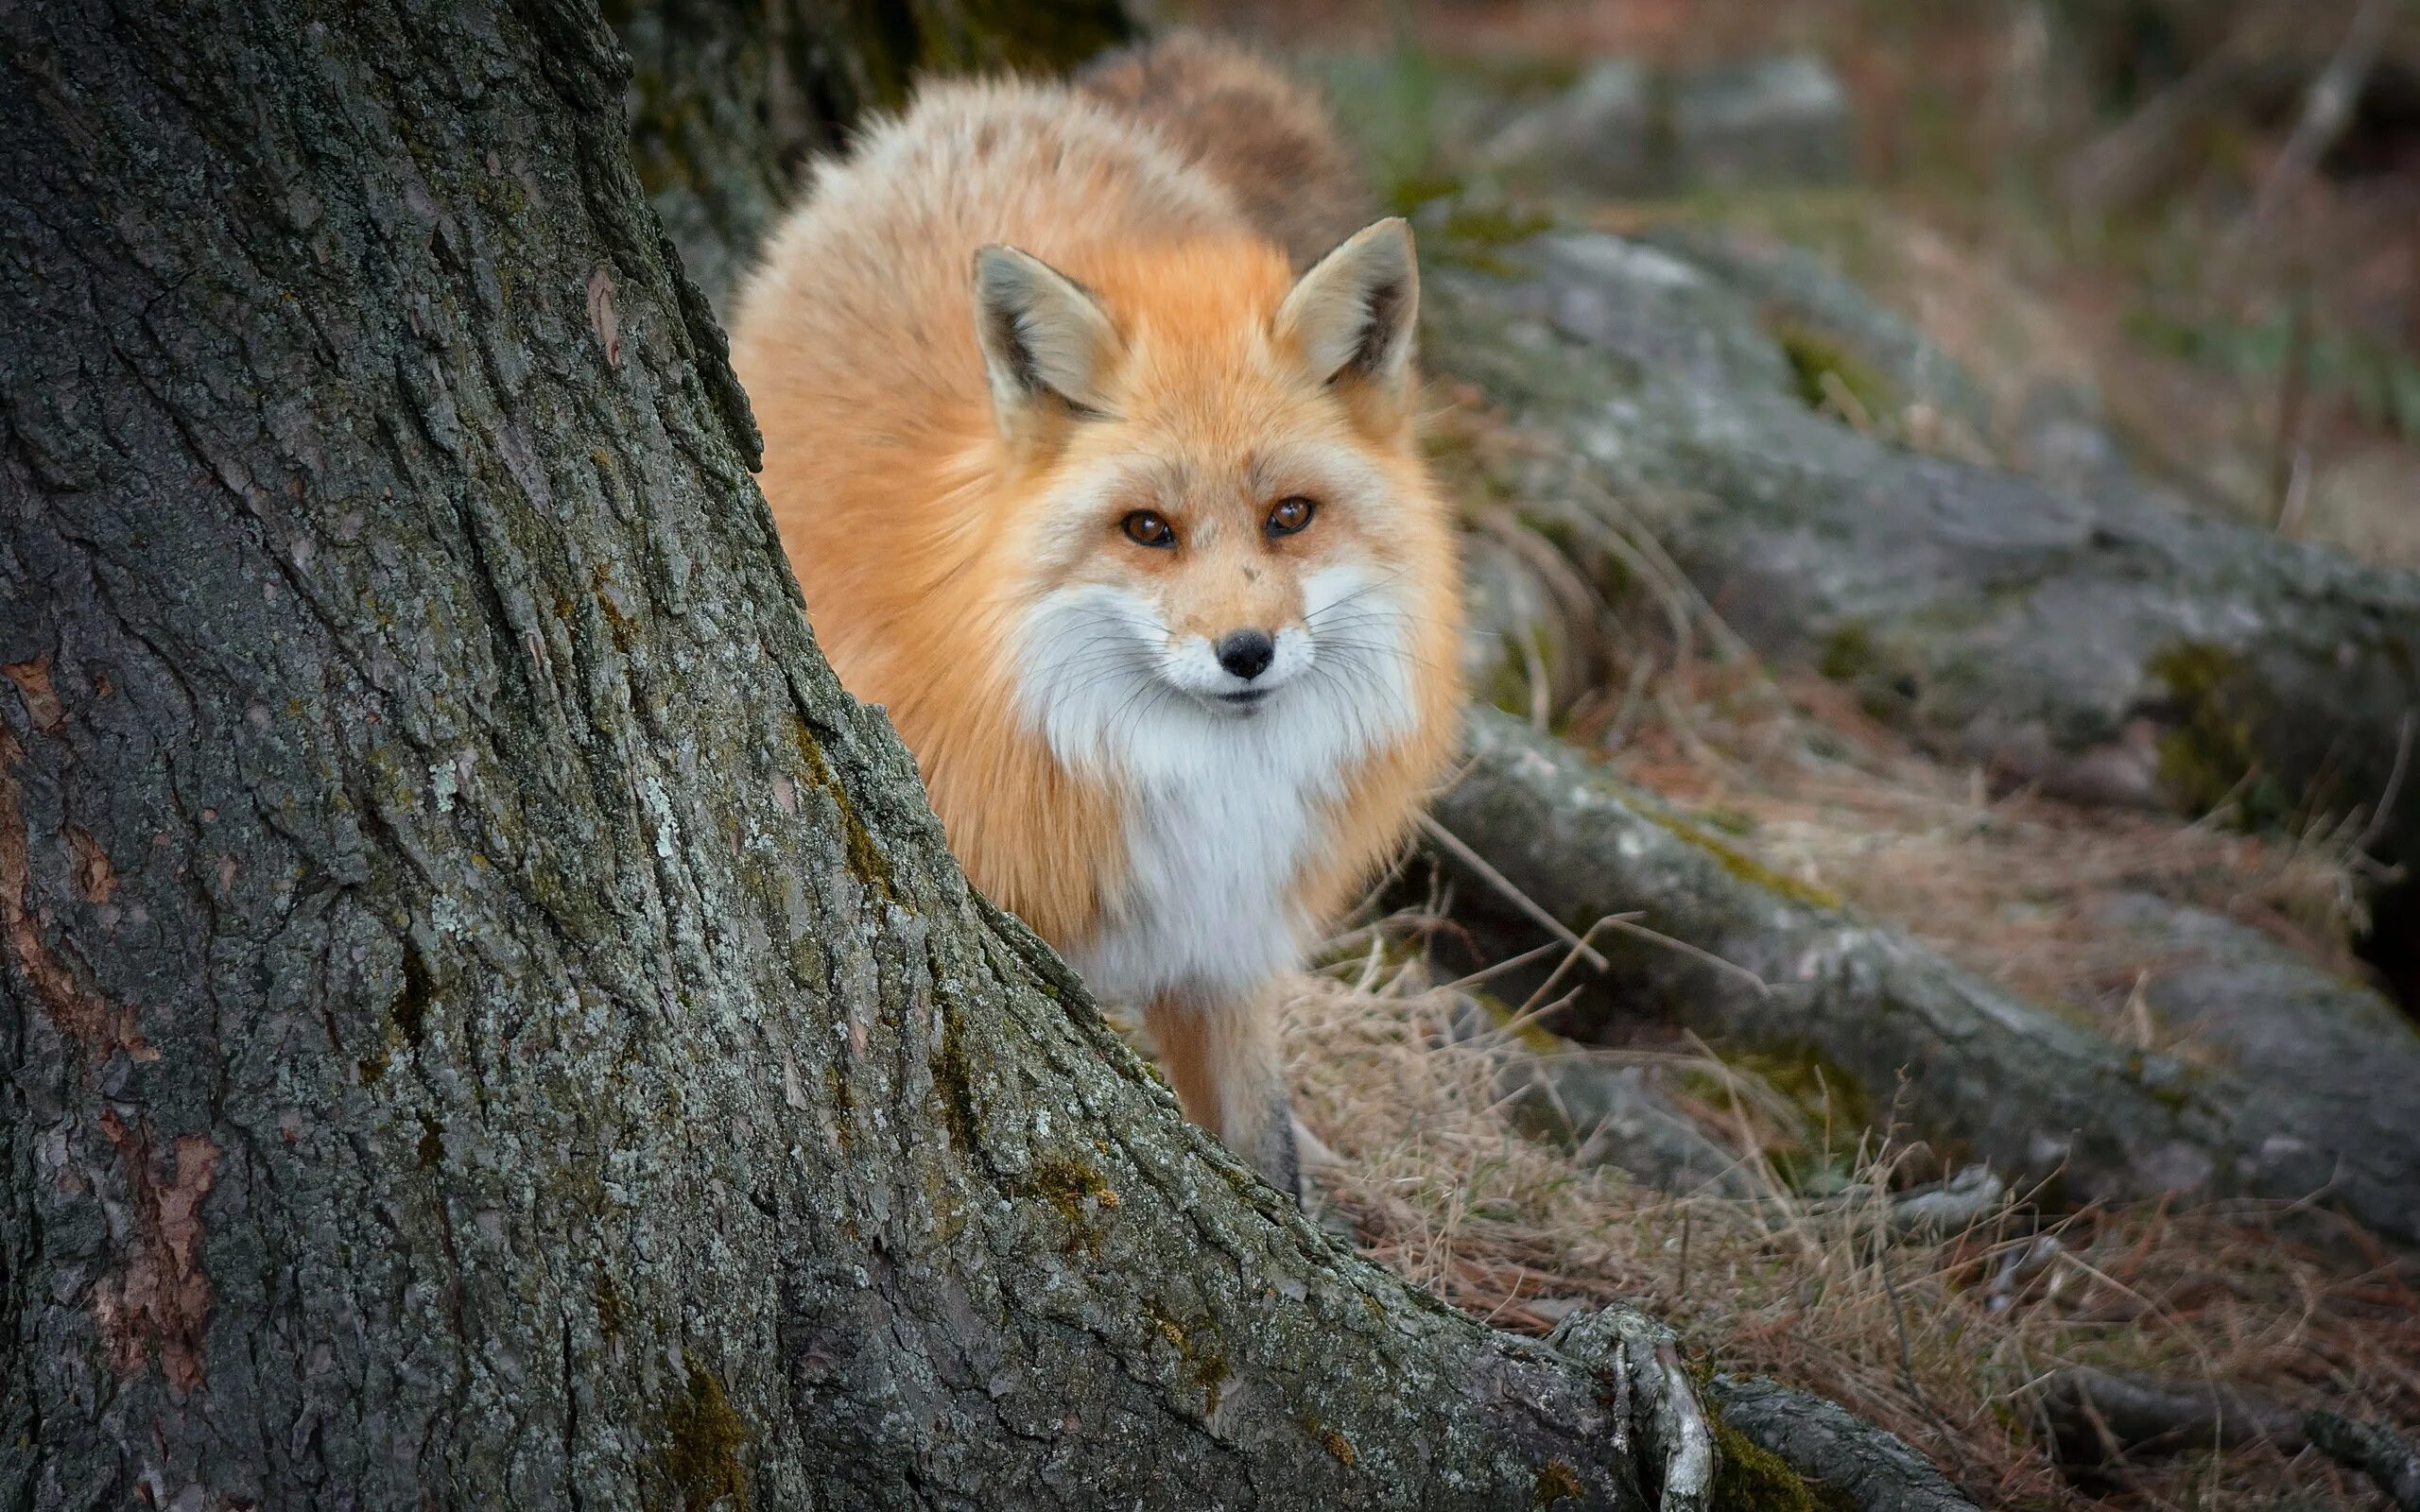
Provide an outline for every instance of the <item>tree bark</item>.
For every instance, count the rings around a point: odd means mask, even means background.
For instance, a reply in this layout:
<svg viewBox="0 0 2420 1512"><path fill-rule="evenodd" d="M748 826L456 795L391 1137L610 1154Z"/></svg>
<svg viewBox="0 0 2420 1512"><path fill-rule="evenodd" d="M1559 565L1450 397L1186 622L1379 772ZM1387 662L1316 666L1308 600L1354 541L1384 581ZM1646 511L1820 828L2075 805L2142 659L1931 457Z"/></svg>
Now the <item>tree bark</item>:
<svg viewBox="0 0 2420 1512"><path fill-rule="evenodd" d="M1719 1376L1710 1384L1710 1395L1720 1403L1726 1427L1783 1460L1790 1469L1819 1484L1856 1512L1974 1512L1974 1506L1929 1464L1894 1435L1858 1418L1836 1404L1765 1379Z"/></svg>
<svg viewBox="0 0 2420 1512"><path fill-rule="evenodd" d="M1338 1506L1635 1506L1709 1463L1689 1396L1638 1366L1643 1319L1613 1319L1557 1347L1494 1334L1352 1258L1174 1111L1047 950L966 887L887 722L847 698L819 657L748 464L756 439L705 306L661 236L625 144L626 61L593 10L562 0L440 8L201 0L173 8L0 5L0 1503L12 1508Z"/></svg>
<svg viewBox="0 0 2420 1512"><path fill-rule="evenodd" d="M793 192L809 155L839 147L850 125L871 111L902 106L916 69L1063 71L1132 35L1118 0L609 0L604 11L634 60L626 99L632 154L648 194L700 287L718 308Z"/></svg>

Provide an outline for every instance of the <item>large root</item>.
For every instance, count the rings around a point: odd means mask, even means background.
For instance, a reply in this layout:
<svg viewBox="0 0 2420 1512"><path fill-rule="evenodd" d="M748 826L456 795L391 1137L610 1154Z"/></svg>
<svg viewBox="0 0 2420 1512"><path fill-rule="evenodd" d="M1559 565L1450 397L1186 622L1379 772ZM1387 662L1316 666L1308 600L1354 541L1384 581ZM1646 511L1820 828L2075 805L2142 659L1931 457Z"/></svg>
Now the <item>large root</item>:
<svg viewBox="0 0 2420 1512"><path fill-rule="evenodd" d="M1497 899L1507 885L1574 930L1634 910L1638 925L1597 941L1608 966L1598 989L1574 1005L1580 1033L1621 1016L1660 1015L1719 1042L1809 1053L1854 1078L1927 1138L1968 1150L2009 1177L2083 1201L2181 1193L2300 1200L2320 1194L2381 1233L2411 1242L2420 1228L2420 1076L2364 1080L2352 1096L2345 1078L2305 1057L2270 1057L2240 1066L2207 1065L2120 1045L2021 1000L1811 889L1771 872L1672 807L1593 766L1577 752L1496 713L1474 711L1465 773L1436 807L1439 823L1488 862L1496 879L1471 878L1464 904L1516 930L1537 927ZM2391 1058L2408 1049L2381 1031L2364 1054Z"/></svg>

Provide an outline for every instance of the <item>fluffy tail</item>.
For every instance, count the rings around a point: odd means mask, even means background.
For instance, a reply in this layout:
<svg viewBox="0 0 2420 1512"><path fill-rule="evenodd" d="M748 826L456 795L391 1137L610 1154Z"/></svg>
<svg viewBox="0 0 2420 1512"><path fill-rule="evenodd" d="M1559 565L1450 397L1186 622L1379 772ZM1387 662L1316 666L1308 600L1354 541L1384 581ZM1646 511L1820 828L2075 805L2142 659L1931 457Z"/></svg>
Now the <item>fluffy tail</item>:
<svg viewBox="0 0 2420 1512"><path fill-rule="evenodd" d="M1299 270L1375 217L1369 194L1320 96L1266 60L1237 46L1188 30L1176 30L1157 40L1103 56L1078 76L1080 89L1144 119L1163 139L1226 185L1260 232L1285 249Z"/></svg>

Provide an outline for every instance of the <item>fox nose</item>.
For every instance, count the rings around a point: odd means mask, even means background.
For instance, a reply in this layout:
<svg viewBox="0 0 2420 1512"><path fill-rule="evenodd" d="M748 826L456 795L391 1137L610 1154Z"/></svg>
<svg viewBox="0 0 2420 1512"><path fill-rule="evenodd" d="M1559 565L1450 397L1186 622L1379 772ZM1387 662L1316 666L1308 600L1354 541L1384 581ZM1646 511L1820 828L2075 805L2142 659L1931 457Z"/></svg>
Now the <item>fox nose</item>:
<svg viewBox="0 0 2420 1512"><path fill-rule="evenodd" d="M1217 643L1216 653L1219 663L1229 674L1248 681L1257 677L1270 666L1274 657L1274 643L1269 635L1257 629L1233 631Z"/></svg>

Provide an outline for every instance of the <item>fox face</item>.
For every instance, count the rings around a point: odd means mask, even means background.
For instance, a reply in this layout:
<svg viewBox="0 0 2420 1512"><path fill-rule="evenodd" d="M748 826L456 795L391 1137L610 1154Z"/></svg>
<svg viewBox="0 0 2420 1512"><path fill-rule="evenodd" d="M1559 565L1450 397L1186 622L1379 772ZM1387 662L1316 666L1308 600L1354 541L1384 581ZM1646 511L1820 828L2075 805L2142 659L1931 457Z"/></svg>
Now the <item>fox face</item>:
<svg viewBox="0 0 2420 1512"><path fill-rule="evenodd" d="M1417 287L1408 229L1384 221L1350 240L1292 283L1281 254L1259 245L1169 249L1106 270L1096 292L1019 253L989 248L977 259L977 305L998 429L1021 497L1027 575L1017 635L1021 702L1068 765L1146 778L1180 769L1210 751L1267 757L1271 781L1318 784L1319 771L1401 735L1409 724L1418 590L1441 527L1411 432L1411 346Z"/></svg>

